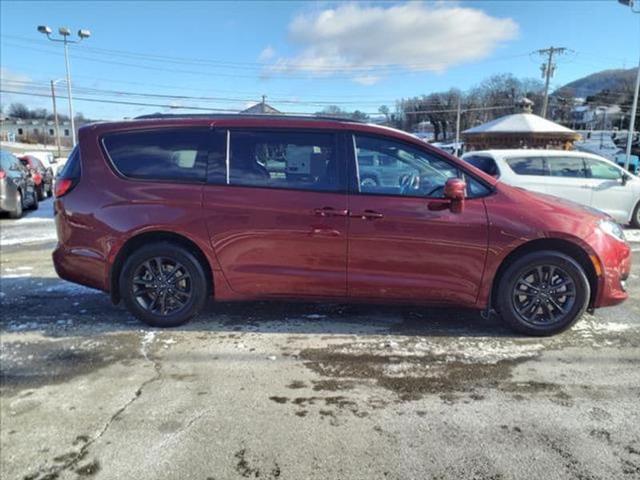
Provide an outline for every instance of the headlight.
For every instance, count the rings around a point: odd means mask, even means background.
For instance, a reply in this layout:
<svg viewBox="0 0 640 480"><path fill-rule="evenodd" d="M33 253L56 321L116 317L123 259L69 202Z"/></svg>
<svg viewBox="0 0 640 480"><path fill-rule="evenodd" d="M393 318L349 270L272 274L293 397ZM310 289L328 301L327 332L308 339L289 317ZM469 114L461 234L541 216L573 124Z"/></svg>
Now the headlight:
<svg viewBox="0 0 640 480"><path fill-rule="evenodd" d="M599 227L602 231L611 236L621 241L626 241L623 230L618 224L612 221L608 220L601 220L599 223Z"/></svg>

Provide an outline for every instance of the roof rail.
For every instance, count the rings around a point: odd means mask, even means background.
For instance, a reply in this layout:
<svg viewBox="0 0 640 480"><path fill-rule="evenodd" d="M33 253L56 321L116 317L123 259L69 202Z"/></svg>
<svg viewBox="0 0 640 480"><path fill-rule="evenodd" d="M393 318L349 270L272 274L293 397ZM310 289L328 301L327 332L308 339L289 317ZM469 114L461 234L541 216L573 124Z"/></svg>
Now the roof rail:
<svg viewBox="0 0 640 480"><path fill-rule="evenodd" d="M222 114L220 113L184 113L176 114L154 113L152 114L147 114L135 117L134 120L153 119L166 119L195 118L210 119L214 120L218 119L241 118L254 118L281 120L296 119L294 120L324 121L329 120L334 121L360 123L368 123L361 120L353 119L346 117L324 115L280 114L253 114L231 113Z"/></svg>

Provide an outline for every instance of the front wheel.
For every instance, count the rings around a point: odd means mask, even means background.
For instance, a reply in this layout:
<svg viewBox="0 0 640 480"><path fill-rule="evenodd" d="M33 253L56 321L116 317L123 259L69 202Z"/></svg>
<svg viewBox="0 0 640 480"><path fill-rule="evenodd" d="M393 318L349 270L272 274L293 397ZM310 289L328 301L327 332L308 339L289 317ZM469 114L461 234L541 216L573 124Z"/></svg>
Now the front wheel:
<svg viewBox="0 0 640 480"><path fill-rule="evenodd" d="M175 244L162 242L142 247L134 252L126 261L120 276L120 294L128 310L139 319L151 326L158 327L172 327L182 325L195 316L204 307L209 289L205 273L203 267L195 256L187 250Z"/></svg>
<svg viewBox="0 0 640 480"><path fill-rule="evenodd" d="M497 296L497 309L503 320L516 331L530 335L544 336L556 334L570 328L584 313L588 306L590 295L590 285L583 268L572 258L559 252L551 251L541 251L528 254L517 260L506 269L499 282Z"/></svg>

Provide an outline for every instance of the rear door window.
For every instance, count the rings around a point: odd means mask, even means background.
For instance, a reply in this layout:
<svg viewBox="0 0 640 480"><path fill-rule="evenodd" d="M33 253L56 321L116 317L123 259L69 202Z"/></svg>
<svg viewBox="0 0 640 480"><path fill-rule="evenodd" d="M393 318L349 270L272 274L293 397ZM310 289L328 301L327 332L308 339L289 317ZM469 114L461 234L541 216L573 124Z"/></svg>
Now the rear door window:
<svg viewBox="0 0 640 480"><path fill-rule="evenodd" d="M545 167L545 162L543 158L539 157L513 157L506 159L506 162L513 171L518 175L535 176L542 176L547 175Z"/></svg>
<svg viewBox="0 0 640 480"><path fill-rule="evenodd" d="M586 173L584 163L582 158L579 157L559 156L557 157L547 157L546 159L549 169L550 175L555 177L586 178Z"/></svg>
<svg viewBox="0 0 640 480"><path fill-rule="evenodd" d="M116 170L125 177L156 180L204 182L205 178L211 135L210 129L204 129L160 129L136 132L116 133L107 135L103 140L104 146Z"/></svg>
<svg viewBox="0 0 640 480"><path fill-rule="evenodd" d="M344 190L338 159L336 134L323 132L281 131L253 131L231 130L230 135L230 184L285 189L294 189L324 191L335 191Z"/></svg>

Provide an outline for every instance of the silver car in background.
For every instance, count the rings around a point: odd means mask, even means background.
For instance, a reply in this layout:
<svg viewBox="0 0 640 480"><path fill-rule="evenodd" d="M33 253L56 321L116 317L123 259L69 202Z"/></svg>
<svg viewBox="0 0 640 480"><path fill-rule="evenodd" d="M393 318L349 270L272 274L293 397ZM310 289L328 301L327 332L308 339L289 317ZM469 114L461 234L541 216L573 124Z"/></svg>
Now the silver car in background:
<svg viewBox="0 0 640 480"><path fill-rule="evenodd" d="M20 218L25 209L38 209L38 199L33 180L30 175L29 171L23 166L19 159L12 154L4 150L0 150L0 212L8 212L10 218Z"/></svg>

